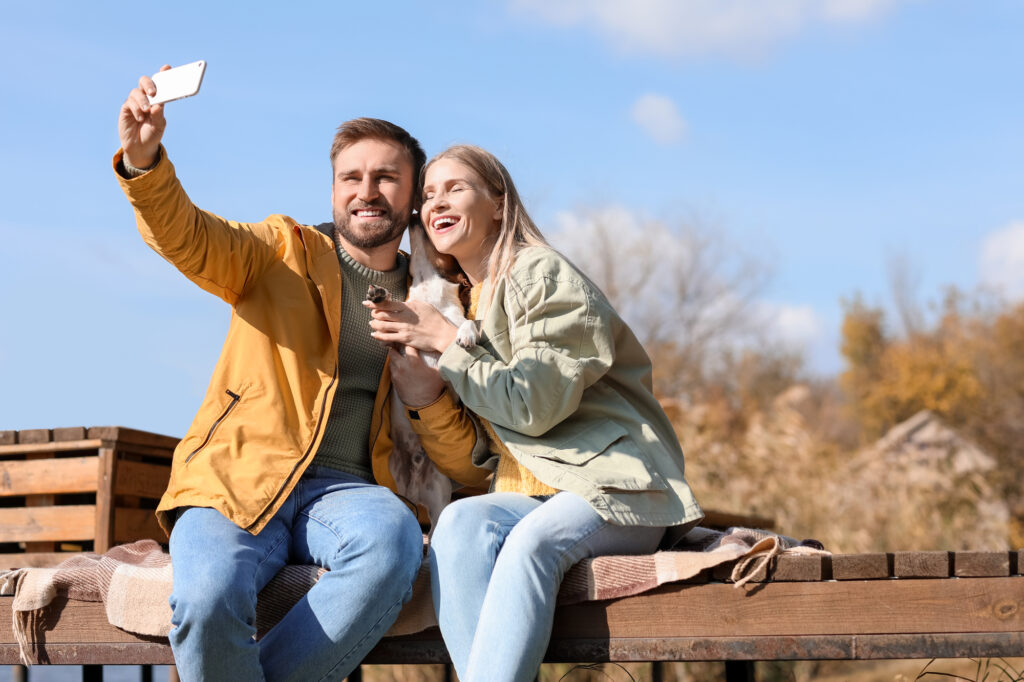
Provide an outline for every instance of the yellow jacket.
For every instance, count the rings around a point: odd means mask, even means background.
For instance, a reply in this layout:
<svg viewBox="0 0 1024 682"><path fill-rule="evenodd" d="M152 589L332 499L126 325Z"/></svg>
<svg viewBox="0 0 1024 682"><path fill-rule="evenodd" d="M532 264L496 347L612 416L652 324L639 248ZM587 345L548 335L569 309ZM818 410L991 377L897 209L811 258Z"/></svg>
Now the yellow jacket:
<svg viewBox="0 0 1024 682"><path fill-rule="evenodd" d="M195 208L177 179L164 149L155 168L133 180L116 175L134 209L140 234L146 243L200 287L231 304L232 312L227 338L199 411L174 453L170 482L155 512L161 525L168 533L174 521L173 510L187 506L214 507L239 526L256 535L286 500L318 449L337 382L341 287L340 267L332 238L313 227L301 225L285 215L273 215L258 223L234 222ZM395 489L386 462L390 453L389 410L377 409L374 414L369 445L378 482ZM464 455L456 462L440 465L453 479L474 481L479 475ZM465 417L441 400L429 412L434 426ZM385 368L377 401L382 408L389 398L390 374ZM115 173L122 156L121 150L114 157ZM438 443L446 438L441 427ZM449 452L465 452L465 445Z"/></svg>

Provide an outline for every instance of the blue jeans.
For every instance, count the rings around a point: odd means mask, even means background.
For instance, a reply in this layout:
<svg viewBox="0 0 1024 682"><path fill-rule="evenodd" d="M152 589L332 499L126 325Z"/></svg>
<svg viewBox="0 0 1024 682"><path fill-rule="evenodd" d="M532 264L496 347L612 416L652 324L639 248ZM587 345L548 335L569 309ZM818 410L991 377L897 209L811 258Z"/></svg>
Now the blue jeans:
<svg viewBox="0 0 1024 682"><path fill-rule="evenodd" d="M617 526L603 520L584 499L572 493L561 492L549 498L534 498L515 493L493 493L457 501L445 508L432 535L430 547L433 602L442 633L460 680L467 682L529 681L535 679L550 638L558 589L567 570L580 559L601 555L649 553L656 549L665 529L661 528Z"/></svg>
<svg viewBox="0 0 1024 682"><path fill-rule="evenodd" d="M409 599L422 556L422 534L414 515L391 491L357 477L324 467L311 466L276 515L258 535L253 536L213 509L196 507L182 511L169 539L173 573L171 646L181 679L190 682L202 680L339 680L349 675L395 621L402 605ZM286 563L316 564L330 569L261 641L254 640L256 595Z"/></svg>

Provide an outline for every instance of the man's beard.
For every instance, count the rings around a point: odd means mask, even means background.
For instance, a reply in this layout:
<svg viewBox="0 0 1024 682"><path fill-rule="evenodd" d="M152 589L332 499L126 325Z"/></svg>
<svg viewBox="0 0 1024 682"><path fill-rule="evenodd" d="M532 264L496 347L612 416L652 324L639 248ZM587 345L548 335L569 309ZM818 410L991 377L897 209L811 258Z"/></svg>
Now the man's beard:
<svg viewBox="0 0 1024 682"><path fill-rule="evenodd" d="M403 232L409 224L411 216L411 210L407 210L396 217L392 214L389 206L366 204L356 209L382 209L388 214L371 222L364 221L363 225L367 228L357 232L351 227L352 210L349 206L343 211L334 210L333 215L336 232L336 237L340 236L348 243L355 247L365 249L374 248L401 238Z"/></svg>

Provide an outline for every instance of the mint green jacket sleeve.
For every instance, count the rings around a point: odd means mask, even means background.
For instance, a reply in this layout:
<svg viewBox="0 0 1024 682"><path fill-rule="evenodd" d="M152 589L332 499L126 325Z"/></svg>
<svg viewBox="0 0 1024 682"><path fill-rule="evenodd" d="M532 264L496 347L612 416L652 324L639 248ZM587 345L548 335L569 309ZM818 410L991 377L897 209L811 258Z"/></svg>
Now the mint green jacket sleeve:
<svg viewBox="0 0 1024 682"><path fill-rule="evenodd" d="M608 315L603 314L603 299L597 296L593 286L561 260L527 258L516 264L506 280L495 288L494 298L482 324L483 343L467 350L454 345L445 351L440 362L442 376L451 383L468 408L492 423L529 436L541 436L577 411L584 391L602 377L614 361L613 331Z"/></svg>
<svg viewBox="0 0 1024 682"><path fill-rule="evenodd" d="M468 408L490 422L509 453L543 483L582 496L605 520L624 525L673 526L679 533L703 515L685 479L683 454L673 427L652 392L651 361L639 341L596 286L563 257L549 248L534 247L521 251L507 277L496 283L492 303L480 318L480 340L476 347L466 350L454 344L440 356L439 370Z"/></svg>

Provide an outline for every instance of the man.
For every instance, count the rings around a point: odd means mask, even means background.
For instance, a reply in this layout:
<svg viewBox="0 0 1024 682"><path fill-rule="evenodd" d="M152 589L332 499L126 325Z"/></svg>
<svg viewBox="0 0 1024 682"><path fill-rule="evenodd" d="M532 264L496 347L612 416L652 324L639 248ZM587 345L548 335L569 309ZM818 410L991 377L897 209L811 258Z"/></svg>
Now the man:
<svg viewBox="0 0 1024 682"><path fill-rule="evenodd" d="M113 160L120 184L135 210L139 231L149 245L195 283L233 306L228 337L201 408L174 455L170 483L156 511L162 526L169 531L174 573L171 644L183 680L343 679L391 626L408 597L422 557L422 535L413 513L388 489L375 485L369 454L371 415L387 351L369 336L369 312L360 303L371 281L405 297L408 263L397 247L412 213L415 181L426 158L417 141L397 125L374 119L357 119L341 125L331 150L333 223L310 228L278 214L256 224L229 221L194 207L179 183L160 141L166 125L162 106L147 104L156 89L150 77L142 77L119 111L120 150ZM254 641L256 593L287 563L315 563L330 569L299 603L259 642Z"/></svg>

